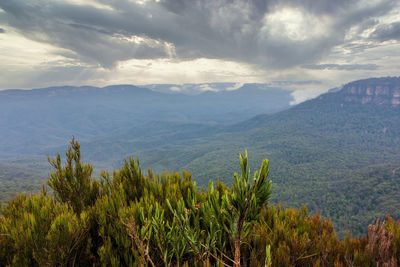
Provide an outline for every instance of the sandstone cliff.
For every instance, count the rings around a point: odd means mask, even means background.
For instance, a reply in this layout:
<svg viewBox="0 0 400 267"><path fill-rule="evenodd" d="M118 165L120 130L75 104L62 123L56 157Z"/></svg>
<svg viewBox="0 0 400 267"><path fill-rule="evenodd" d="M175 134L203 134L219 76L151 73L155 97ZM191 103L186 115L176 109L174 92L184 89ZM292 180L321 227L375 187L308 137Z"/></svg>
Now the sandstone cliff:
<svg viewBox="0 0 400 267"><path fill-rule="evenodd" d="M343 96L345 102L352 102L364 104L368 104L369 103L379 105L384 105L396 107L400 107L400 77L390 77L388 78L376 78L358 81L350 83L345 85L340 92Z"/></svg>

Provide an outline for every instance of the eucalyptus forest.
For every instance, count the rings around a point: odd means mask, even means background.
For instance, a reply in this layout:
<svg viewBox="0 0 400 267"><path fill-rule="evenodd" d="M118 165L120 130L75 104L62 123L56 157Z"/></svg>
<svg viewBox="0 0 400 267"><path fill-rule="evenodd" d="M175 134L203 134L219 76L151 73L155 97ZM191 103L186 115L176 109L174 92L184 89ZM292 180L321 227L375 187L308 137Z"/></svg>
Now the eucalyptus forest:
<svg viewBox="0 0 400 267"><path fill-rule="evenodd" d="M375 224L369 225L367 234L359 238L351 238L348 234L344 240L339 240L331 222L317 214L309 214L305 205L300 209L287 208L281 205L273 205L269 202L272 182L269 178L269 160L264 158L259 169L252 173L249 168L247 151L239 157L240 172L234 174L231 188L219 181L211 182L200 190L187 171L154 173L151 168L143 172L139 160L132 157L126 160L121 169L112 171L112 179L109 172L102 172L100 180L92 178L93 165L81 161L80 145L73 138L66 153L66 163L62 162L60 154L48 160L53 168L47 182L51 192L44 185L38 194L22 194L9 201L1 210L0 225L0 264L6 266L211 266L396 266L399 261L400 237L400 224L387 214L385 221L377 220Z"/></svg>

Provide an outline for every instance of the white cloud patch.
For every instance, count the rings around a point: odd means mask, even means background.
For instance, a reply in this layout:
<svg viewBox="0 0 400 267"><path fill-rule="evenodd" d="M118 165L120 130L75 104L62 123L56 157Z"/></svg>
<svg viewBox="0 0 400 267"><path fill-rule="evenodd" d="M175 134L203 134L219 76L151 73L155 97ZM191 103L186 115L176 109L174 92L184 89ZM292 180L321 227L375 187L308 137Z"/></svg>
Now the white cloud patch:
<svg viewBox="0 0 400 267"><path fill-rule="evenodd" d="M181 87L173 86L168 89L174 92L179 92L183 89Z"/></svg>
<svg viewBox="0 0 400 267"><path fill-rule="evenodd" d="M312 39L326 38L327 33L326 29L330 27L329 23L330 21L329 17L323 16L318 17L313 14L307 12L306 10L298 8L284 7L285 8L280 8L271 13L266 14L264 18L264 24L261 30L261 35L264 33L272 37L282 39L287 39L293 41L304 41Z"/></svg>
<svg viewBox="0 0 400 267"><path fill-rule="evenodd" d="M299 89L292 92L291 95L293 96L294 100L290 102L290 105L294 105L316 97L321 94L326 92L326 89L322 88L313 88L309 89Z"/></svg>
<svg viewBox="0 0 400 267"><path fill-rule="evenodd" d="M207 91L217 92L218 90L212 87L208 84L202 84L198 86L199 90L204 92Z"/></svg>
<svg viewBox="0 0 400 267"><path fill-rule="evenodd" d="M226 88L226 91L232 91L236 90L240 88L245 84L243 83L236 83L231 87Z"/></svg>

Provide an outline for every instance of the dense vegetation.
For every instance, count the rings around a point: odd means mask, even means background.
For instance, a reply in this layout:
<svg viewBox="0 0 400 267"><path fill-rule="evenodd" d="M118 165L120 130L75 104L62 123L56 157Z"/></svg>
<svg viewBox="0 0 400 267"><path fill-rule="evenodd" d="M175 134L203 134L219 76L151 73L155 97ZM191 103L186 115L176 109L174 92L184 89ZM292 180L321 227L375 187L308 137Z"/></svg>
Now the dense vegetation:
<svg viewBox="0 0 400 267"><path fill-rule="evenodd" d="M37 192L41 189L41 184L43 183L49 169L47 163L45 167L40 164L34 164L33 161L29 160L29 163L20 161L9 163L0 163L0 201L8 200L14 197L19 193Z"/></svg>
<svg viewBox="0 0 400 267"><path fill-rule="evenodd" d="M100 140L83 144L84 153L92 160L114 159L115 167L121 156L127 156L134 152L141 156L143 166L152 167L159 171L166 168L170 170L186 169L191 171L199 185L205 186L210 178L219 178L226 184L231 184L231 177L236 169L234 154L247 148L256 163L267 157L271 160L271 176L275 186L270 200L275 204L282 202L286 206L300 207L305 203L312 213L319 212L324 216L332 219L340 239L344 238L348 228L352 236L366 234L365 225L373 223L376 217L383 217L387 211L396 218L400 218L400 202L398 181L400 173L392 171L400 167L400 108L382 105L354 103L345 101L346 94L341 91L326 94L312 100L300 104L290 109L271 115L261 115L237 124L212 130L201 127L169 124L170 128L154 125L149 132L154 135L146 139L141 133L145 130L135 128L129 131ZM400 84L400 79L374 79L371 86L369 80L357 82L366 88L384 83L388 80ZM164 133L159 129L167 129ZM253 163L252 168L257 168Z"/></svg>
<svg viewBox="0 0 400 267"><path fill-rule="evenodd" d="M60 102L47 100L48 125L55 126L48 139L57 136L57 132L70 136L83 129L88 133L101 133L105 136L94 139L81 135L82 152L86 161L93 162L97 169L119 169L124 164L123 159L135 154L140 155L142 168L151 167L156 173L166 169L174 171L185 169L191 172L198 185L206 187L210 179L219 179L230 187L234 171L238 171L235 155L247 148L252 157L251 169L257 169L255 163L267 158L271 160L271 178L274 182L270 202L300 209L304 203L313 215L318 212L326 218L330 218L340 239L344 239L348 229L351 236L364 236L367 230L365 226L374 222L377 217L383 218L387 211L396 219L400 218L399 172L400 152L400 107L359 102L365 99L368 88L400 86L400 78L382 78L358 81L347 85L341 90L329 93L275 114L257 116L245 121L231 125L226 125L194 122L192 109L177 104L174 108L175 113L165 113L172 121L151 121L151 114L160 114L165 106L143 102L158 110L141 114L140 96L117 99L108 106L96 107L96 102L92 98L95 91L88 90L83 98L75 91L80 102L88 102L89 111L81 110L69 99L71 106L66 105L66 117L50 113L51 108L56 110ZM6 199L16 192L26 192L30 185L36 184L33 189L39 188L46 175L27 165L29 161L24 162L9 160L11 167L4 164L0 166L0 184L7 184L7 195L0 195L0 199ZM27 148L43 153L41 163L45 162L45 154L55 155L59 151L65 150L65 146L53 148L23 137ZM346 102L347 93L343 90L357 85L365 95L356 96L356 102ZM229 106L242 111L248 106L249 100ZM30 180L20 177L20 169L29 170ZM58 126L65 120L65 126L72 131L63 132ZM13 131L25 128L13 120ZM58 118L58 124L50 124L53 115ZM204 112L211 116L215 110L205 108ZM181 97L177 95L170 95L171 105L175 105L172 99ZM101 122L94 114L101 109ZM122 107L126 108L126 112L112 113ZM111 124L106 111L115 119ZM1 177L2 167L9 173ZM110 89L105 88L103 94L111 94ZM7 154L12 148L6 147L3 152ZM68 90L61 90L59 94L68 94ZM225 113L221 116L234 116L238 115ZM180 120L178 113L184 117L185 121ZM153 93L143 90L143 94ZM142 125L137 120L146 121ZM36 148L29 147L32 142ZM246 92L237 92L241 96ZM123 130L117 125L124 125ZM254 104L253 108L262 106ZM13 177L6 180L2 177ZM121 107L117 105L121 101Z"/></svg>
<svg viewBox="0 0 400 267"><path fill-rule="evenodd" d="M60 155L49 161L55 170L50 173L48 184L55 194L49 194L44 186L39 194L22 194L11 200L0 210L0 266L90 266L94 265L115 266L211 266L378 266L396 266L400 259L400 222L396 222L388 216L385 222L369 226L367 235L363 238L338 240L331 223L317 214L310 216L304 206L299 211L269 204L271 185L268 160L263 160L260 169L251 176L247 155L240 155L240 174L235 174L231 188L218 181L215 185L211 181L206 189L199 190L187 171L156 174L149 168L147 175L143 173L138 160L128 159L120 170L114 171L111 178L108 172L103 172L100 181L92 177L93 165L82 163L79 144L73 140L66 154L66 165L62 165Z"/></svg>

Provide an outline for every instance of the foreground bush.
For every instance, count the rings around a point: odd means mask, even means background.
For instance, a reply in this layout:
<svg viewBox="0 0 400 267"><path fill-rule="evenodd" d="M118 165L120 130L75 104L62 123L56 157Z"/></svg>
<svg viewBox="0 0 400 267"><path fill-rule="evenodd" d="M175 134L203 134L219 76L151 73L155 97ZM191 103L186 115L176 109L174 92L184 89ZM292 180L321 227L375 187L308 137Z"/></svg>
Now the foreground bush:
<svg viewBox="0 0 400 267"><path fill-rule="evenodd" d="M385 222L369 226L368 233L365 238L338 240L331 223L317 214L310 216L305 206L301 210L287 209L281 206L268 206L271 184L268 178L268 159L262 162L260 170L250 176L247 154L240 156L241 175L235 174L231 189L219 181L215 184L210 181L208 188L199 191L189 172L153 174L150 168L145 175L140 168L139 160L128 159L120 170L113 172L112 177L103 171L100 181L92 178L92 165L81 163L79 144L73 140L66 154L67 158L66 166L62 166L60 156L49 160L55 170L51 173L47 184L53 189L53 195L49 195L44 187L38 195L20 195L6 204L0 211L0 266L187 266L396 266L400 259L400 225L388 216Z"/></svg>

